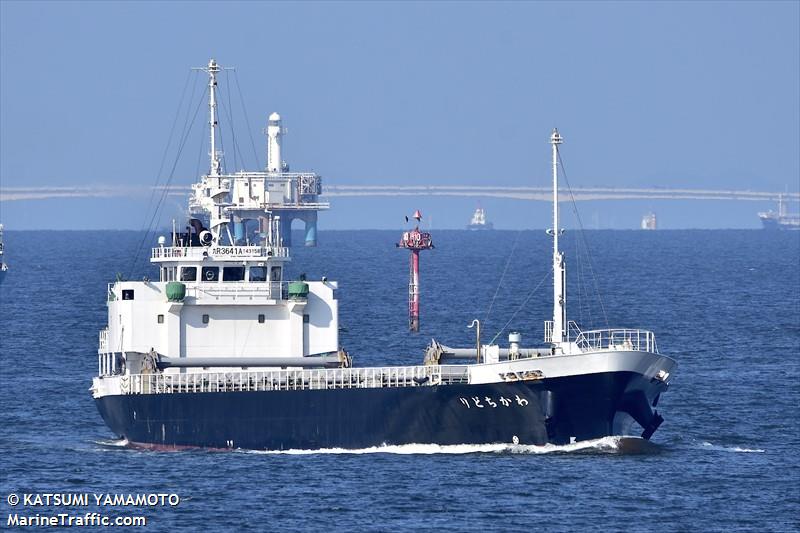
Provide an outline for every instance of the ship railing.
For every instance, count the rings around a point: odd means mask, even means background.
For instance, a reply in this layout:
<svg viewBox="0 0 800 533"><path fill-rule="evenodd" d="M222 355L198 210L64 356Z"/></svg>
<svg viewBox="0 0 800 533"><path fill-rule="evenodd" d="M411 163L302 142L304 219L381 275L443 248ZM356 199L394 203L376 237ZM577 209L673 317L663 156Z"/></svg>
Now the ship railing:
<svg viewBox="0 0 800 533"><path fill-rule="evenodd" d="M196 259L201 260L206 257L214 259L235 259L235 260L278 257L283 258L289 257L289 248L280 246L193 246L189 247L170 246L152 248L151 259Z"/></svg>
<svg viewBox="0 0 800 533"><path fill-rule="evenodd" d="M596 330L583 331L576 337L574 341L578 348L584 352L611 351L640 351L654 353L658 353L658 350L654 333L646 330L632 329L600 329Z"/></svg>
<svg viewBox="0 0 800 533"><path fill-rule="evenodd" d="M186 285L186 296L194 297L198 299L208 298L215 299L223 298L232 300L243 299L251 299L255 297L259 299L285 300L289 299L288 288L291 282L285 281L281 282L271 281L257 282L252 281L248 282L216 282ZM107 296L108 301L115 301L118 297L115 290L116 283L108 283Z"/></svg>
<svg viewBox="0 0 800 533"><path fill-rule="evenodd" d="M290 282L231 282L213 283L190 286L187 286L186 291L187 296L192 296L200 300L207 298L215 299L222 298L233 300L243 298L250 299L254 297L260 300L264 298L276 300L284 300L288 299L288 287Z"/></svg>
<svg viewBox="0 0 800 533"><path fill-rule="evenodd" d="M568 321L567 326L567 339L568 341L576 339L581 333L580 328L575 321ZM553 335L554 323L552 320L544 321L544 343L552 343Z"/></svg>
<svg viewBox="0 0 800 533"><path fill-rule="evenodd" d="M121 391L126 394L237 392L350 389L363 388L382 388L427 386L468 382L467 367L423 365L422 366L324 369L243 371L179 373L159 373L126 375L120 378Z"/></svg>
<svg viewBox="0 0 800 533"><path fill-rule="evenodd" d="M241 171L231 174L226 174L219 177L226 178L241 179L243 178L248 180L255 179L263 179L269 182L284 183L286 179L301 178L312 178L314 177L322 179L319 175L311 172L275 172L253 171Z"/></svg>
<svg viewBox="0 0 800 533"><path fill-rule="evenodd" d="M104 328L99 331L98 348L98 353L104 354L109 352L108 345L108 340L109 332L108 328Z"/></svg>

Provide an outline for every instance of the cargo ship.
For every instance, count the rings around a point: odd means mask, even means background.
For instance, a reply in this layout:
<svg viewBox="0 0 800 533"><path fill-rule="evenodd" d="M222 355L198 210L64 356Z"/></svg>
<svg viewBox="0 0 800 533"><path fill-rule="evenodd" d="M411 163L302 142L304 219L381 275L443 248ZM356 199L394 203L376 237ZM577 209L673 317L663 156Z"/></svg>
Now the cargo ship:
<svg viewBox="0 0 800 533"><path fill-rule="evenodd" d="M800 214L788 214L782 195L778 196L778 211L775 212L771 210L766 212L759 212L758 215L762 223L764 229L771 230L800 230Z"/></svg>
<svg viewBox="0 0 800 533"><path fill-rule="evenodd" d="M158 449L192 448L277 450L342 448L353 449L410 444L562 444L617 435L650 438L664 420L655 408L674 375L676 361L659 352L653 332L626 328L584 330L568 319L565 256L559 247L558 152L562 138L556 129L551 134L553 178L553 243L553 317L545 322L543 343L530 349L521 345L521 335L512 332L507 346L478 342L472 348L451 348L433 340L418 365L353 367L351 356L339 344L337 281L284 278L291 252L282 240L280 218L265 207L256 241L237 244L231 224L251 215L232 192L212 149L209 173L201 177L210 210L206 219L192 218L184 231L159 237L149 259L159 270L158 281L116 281L107 286L108 325L99 333L98 366L90 391L106 425L130 446ZM216 104L212 90L209 104L212 147L217 133ZM218 67L212 59L207 70L213 87Z"/></svg>

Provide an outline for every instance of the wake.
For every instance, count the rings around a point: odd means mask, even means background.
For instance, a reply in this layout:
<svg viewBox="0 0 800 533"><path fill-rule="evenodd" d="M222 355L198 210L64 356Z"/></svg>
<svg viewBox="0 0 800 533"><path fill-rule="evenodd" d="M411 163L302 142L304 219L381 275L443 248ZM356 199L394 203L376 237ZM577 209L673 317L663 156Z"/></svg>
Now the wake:
<svg viewBox="0 0 800 533"><path fill-rule="evenodd" d="M333 454L354 455L377 454L414 455L431 455L438 454L453 455L476 454L528 454L533 455L550 454L595 453L629 454L648 453L658 450L658 446L643 439L635 437L610 436L563 445L547 444L543 445L497 444L470 444L448 445L425 444L388 445L357 449L333 448L322 449L260 450L236 450L244 453L274 455L317 455Z"/></svg>
<svg viewBox="0 0 800 533"><path fill-rule="evenodd" d="M714 451L728 452L739 453L765 453L765 449L755 448L744 448L737 446L728 446L716 445L706 441L703 441L700 446L703 449Z"/></svg>

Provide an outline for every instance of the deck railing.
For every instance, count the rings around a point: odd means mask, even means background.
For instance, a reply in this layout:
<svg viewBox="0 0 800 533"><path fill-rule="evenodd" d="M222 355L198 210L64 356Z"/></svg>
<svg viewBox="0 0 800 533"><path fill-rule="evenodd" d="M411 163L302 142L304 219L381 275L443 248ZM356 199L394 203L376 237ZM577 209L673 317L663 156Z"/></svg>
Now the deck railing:
<svg viewBox="0 0 800 533"><path fill-rule="evenodd" d="M581 332L574 341L582 351L588 352L614 350L617 351L641 351L654 353L658 353L657 346L654 333L646 330L622 329L602 329Z"/></svg>
<svg viewBox="0 0 800 533"><path fill-rule="evenodd" d="M152 248L151 259L182 259L187 258L195 260L205 257L212 257L216 259L232 259L236 260L277 257L289 257L289 248L280 246L194 246L190 247L170 246Z"/></svg>
<svg viewBox="0 0 800 533"><path fill-rule="evenodd" d="M109 334L108 328L105 328L99 331L98 353L104 354L109 352L108 347L108 332Z"/></svg>
<svg viewBox="0 0 800 533"><path fill-rule="evenodd" d="M237 392L371 388L404 387L462 383L468 383L467 366L445 365L423 366L325 369L255 371L135 374L119 377L122 394L196 393L215 392Z"/></svg>
<svg viewBox="0 0 800 533"><path fill-rule="evenodd" d="M574 342L582 352L608 351L613 350L644 351L658 354L657 346L654 333L646 330L630 329L604 329L581 331L578 325L573 321L568 321L567 341ZM553 333L553 321L545 321L545 343L552 343Z"/></svg>
<svg viewBox="0 0 800 533"><path fill-rule="evenodd" d="M220 283L209 283L187 286L186 291L186 296L192 296L201 300L207 298L216 299L223 298L235 300L240 299L265 298L277 300L284 300L288 299L288 287L290 282L224 282Z"/></svg>
<svg viewBox="0 0 800 533"><path fill-rule="evenodd" d="M581 332L580 328L575 321L568 321L567 326L567 340L572 340L576 338ZM554 323L551 319L544 322L544 343L552 343Z"/></svg>
<svg viewBox="0 0 800 533"><path fill-rule="evenodd" d="M264 299L283 300L289 300L288 287L291 282L286 281L280 282L271 281L257 282L215 282L204 283L186 282L186 296L201 299L210 299L251 300L255 298L260 301ZM108 302L120 299L121 295L117 293L117 283L108 283L107 294Z"/></svg>

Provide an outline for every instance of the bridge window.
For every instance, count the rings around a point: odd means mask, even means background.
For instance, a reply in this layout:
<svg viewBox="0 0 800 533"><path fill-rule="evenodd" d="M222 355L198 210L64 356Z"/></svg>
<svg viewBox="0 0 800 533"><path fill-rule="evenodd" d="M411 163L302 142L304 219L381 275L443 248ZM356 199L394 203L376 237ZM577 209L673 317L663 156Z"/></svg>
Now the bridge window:
<svg viewBox="0 0 800 533"><path fill-rule="evenodd" d="M203 281L214 282L218 281L219 277L219 267L202 267L201 275Z"/></svg>
<svg viewBox="0 0 800 533"><path fill-rule="evenodd" d="M258 323L262 323L261 324L265 323L265 315L263 314L259 314L258 317Z"/></svg>
<svg viewBox="0 0 800 533"><path fill-rule="evenodd" d="M245 268L244 266L230 267L226 266L223 270L223 282L244 281Z"/></svg>
<svg viewBox="0 0 800 533"><path fill-rule="evenodd" d="M249 281L254 282L263 282L267 281L267 267L249 267Z"/></svg>
<svg viewBox="0 0 800 533"><path fill-rule="evenodd" d="M202 317L202 323L204 324L208 324L209 322L209 315L207 314L203 314Z"/></svg>
<svg viewBox="0 0 800 533"><path fill-rule="evenodd" d="M271 281L276 282L282 281L281 280L281 267L273 267L271 271Z"/></svg>
<svg viewBox="0 0 800 533"><path fill-rule="evenodd" d="M161 281L174 281L176 277L177 271L177 267L162 267L160 271Z"/></svg>
<svg viewBox="0 0 800 533"><path fill-rule="evenodd" d="M196 281L197 277L197 267L181 267L181 274L180 281Z"/></svg>

